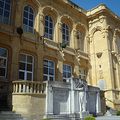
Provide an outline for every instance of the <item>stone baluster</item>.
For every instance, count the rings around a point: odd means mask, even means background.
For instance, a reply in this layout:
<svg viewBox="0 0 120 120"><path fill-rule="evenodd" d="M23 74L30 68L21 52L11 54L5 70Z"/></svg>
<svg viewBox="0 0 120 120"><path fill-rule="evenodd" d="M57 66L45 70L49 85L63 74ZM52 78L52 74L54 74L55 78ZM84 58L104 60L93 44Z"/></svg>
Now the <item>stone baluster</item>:
<svg viewBox="0 0 120 120"><path fill-rule="evenodd" d="M16 93L18 93L18 83L16 83Z"/></svg>
<svg viewBox="0 0 120 120"><path fill-rule="evenodd" d="M19 93L21 93L21 84L19 83L18 85Z"/></svg>
<svg viewBox="0 0 120 120"><path fill-rule="evenodd" d="M30 91L29 87L29 83L26 83L26 92L29 93Z"/></svg>
<svg viewBox="0 0 120 120"><path fill-rule="evenodd" d="M13 93L17 92L16 91L16 84L13 84Z"/></svg>

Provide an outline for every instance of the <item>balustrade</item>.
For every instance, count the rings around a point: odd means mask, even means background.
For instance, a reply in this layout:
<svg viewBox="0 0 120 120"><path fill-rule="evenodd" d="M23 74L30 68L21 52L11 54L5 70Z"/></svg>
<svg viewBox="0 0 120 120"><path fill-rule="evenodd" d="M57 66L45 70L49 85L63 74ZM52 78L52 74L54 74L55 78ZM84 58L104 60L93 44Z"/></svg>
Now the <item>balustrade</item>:
<svg viewBox="0 0 120 120"><path fill-rule="evenodd" d="M13 81L13 94L44 94L46 89L46 83L43 82L43 83L35 81L26 81L22 80L24 81Z"/></svg>

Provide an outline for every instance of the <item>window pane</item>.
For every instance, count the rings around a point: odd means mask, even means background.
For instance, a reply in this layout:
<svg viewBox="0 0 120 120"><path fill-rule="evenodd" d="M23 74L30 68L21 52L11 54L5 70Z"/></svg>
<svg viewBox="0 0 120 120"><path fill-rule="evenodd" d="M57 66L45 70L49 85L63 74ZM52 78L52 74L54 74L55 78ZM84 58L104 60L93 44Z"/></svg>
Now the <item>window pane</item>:
<svg viewBox="0 0 120 120"><path fill-rule="evenodd" d="M9 22L9 18L8 17L4 17L3 19L3 23L6 24L10 23Z"/></svg>
<svg viewBox="0 0 120 120"><path fill-rule="evenodd" d="M20 71L21 70L25 70L25 63L21 63L20 61L19 66Z"/></svg>
<svg viewBox="0 0 120 120"><path fill-rule="evenodd" d="M33 21L29 21L29 26L32 27L33 27Z"/></svg>
<svg viewBox="0 0 120 120"><path fill-rule="evenodd" d="M24 9L24 10L28 11L28 7L27 5Z"/></svg>
<svg viewBox="0 0 120 120"><path fill-rule="evenodd" d="M63 40L65 40L65 35L63 35Z"/></svg>
<svg viewBox="0 0 120 120"><path fill-rule="evenodd" d="M2 48L0 48L0 56L3 57L7 57L7 50Z"/></svg>
<svg viewBox="0 0 120 120"><path fill-rule="evenodd" d="M10 4L5 4L5 8L6 10L10 10Z"/></svg>
<svg viewBox="0 0 120 120"><path fill-rule="evenodd" d="M63 65L63 78L70 78L72 73L72 70L70 65Z"/></svg>
<svg viewBox="0 0 120 120"><path fill-rule="evenodd" d="M24 17L27 18L28 18L28 12L24 11Z"/></svg>
<svg viewBox="0 0 120 120"><path fill-rule="evenodd" d="M4 2L2 1L0 1L0 8L3 8L4 6Z"/></svg>
<svg viewBox="0 0 120 120"><path fill-rule="evenodd" d="M49 80L48 79L47 75L46 77L45 75L43 79L45 80L43 81L45 81Z"/></svg>
<svg viewBox="0 0 120 120"><path fill-rule="evenodd" d="M32 8L28 7L30 8L30 13L34 14L33 13L33 12Z"/></svg>
<svg viewBox="0 0 120 120"><path fill-rule="evenodd" d="M67 71L70 71L71 73L71 66L67 66Z"/></svg>
<svg viewBox="0 0 120 120"><path fill-rule="evenodd" d="M32 20L33 20L33 14L29 14L29 19Z"/></svg>
<svg viewBox="0 0 120 120"><path fill-rule="evenodd" d="M50 24L50 28L53 28L53 24L51 22Z"/></svg>
<svg viewBox="0 0 120 120"><path fill-rule="evenodd" d="M28 21L25 17L23 20L23 24L28 25Z"/></svg>
<svg viewBox="0 0 120 120"><path fill-rule="evenodd" d="M27 56L27 62L32 63L33 61L33 57L31 56Z"/></svg>
<svg viewBox="0 0 120 120"><path fill-rule="evenodd" d="M20 61L21 61L25 62L26 60L26 56L22 54L20 54Z"/></svg>
<svg viewBox="0 0 120 120"><path fill-rule="evenodd" d="M63 77L66 78L66 72L63 72Z"/></svg>
<svg viewBox="0 0 120 120"><path fill-rule="evenodd" d="M32 71L32 64L27 64L27 71Z"/></svg>
<svg viewBox="0 0 120 120"><path fill-rule="evenodd" d="M48 29L49 28L45 27L45 33L48 33Z"/></svg>
<svg viewBox="0 0 120 120"><path fill-rule="evenodd" d="M45 21L45 26L48 27L48 21Z"/></svg>
<svg viewBox="0 0 120 120"><path fill-rule="evenodd" d="M66 65L63 65L63 70L66 70Z"/></svg>
<svg viewBox="0 0 120 120"><path fill-rule="evenodd" d="M27 73L27 80L32 80L32 73Z"/></svg>
<svg viewBox="0 0 120 120"><path fill-rule="evenodd" d="M49 75L54 75L54 69L49 69Z"/></svg>
<svg viewBox="0 0 120 120"><path fill-rule="evenodd" d="M48 16L45 16L45 20L48 20Z"/></svg>
<svg viewBox="0 0 120 120"><path fill-rule="evenodd" d="M0 15L3 15L3 9L0 8ZM0 16L0 20L2 17L3 16Z"/></svg>
<svg viewBox="0 0 120 120"><path fill-rule="evenodd" d="M49 77L49 80L52 81L54 80L53 77Z"/></svg>
<svg viewBox="0 0 120 120"><path fill-rule="evenodd" d="M71 76L71 73L68 73L68 78L72 77Z"/></svg>
<svg viewBox="0 0 120 120"><path fill-rule="evenodd" d="M10 0L4 0L8 3L10 3Z"/></svg>
<svg viewBox="0 0 120 120"><path fill-rule="evenodd" d="M44 74L48 74L48 68L44 67Z"/></svg>
<svg viewBox="0 0 120 120"><path fill-rule="evenodd" d="M44 66L48 66L48 61L46 60L44 60Z"/></svg>
<svg viewBox="0 0 120 120"><path fill-rule="evenodd" d="M5 17L9 17L9 12L8 11L4 11L4 15Z"/></svg>
<svg viewBox="0 0 120 120"><path fill-rule="evenodd" d="M6 59L0 58L0 67L6 67Z"/></svg>
<svg viewBox="0 0 120 120"><path fill-rule="evenodd" d="M52 68L54 67L54 63L51 61L49 61L49 67L53 67Z"/></svg>
<svg viewBox="0 0 120 120"><path fill-rule="evenodd" d="M4 76L5 78L5 68L0 68L0 76Z"/></svg>
<svg viewBox="0 0 120 120"><path fill-rule="evenodd" d="M52 29L49 29L49 34L52 35Z"/></svg>
<svg viewBox="0 0 120 120"><path fill-rule="evenodd" d="M19 72L19 79L25 80L24 79L24 72Z"/></svg>

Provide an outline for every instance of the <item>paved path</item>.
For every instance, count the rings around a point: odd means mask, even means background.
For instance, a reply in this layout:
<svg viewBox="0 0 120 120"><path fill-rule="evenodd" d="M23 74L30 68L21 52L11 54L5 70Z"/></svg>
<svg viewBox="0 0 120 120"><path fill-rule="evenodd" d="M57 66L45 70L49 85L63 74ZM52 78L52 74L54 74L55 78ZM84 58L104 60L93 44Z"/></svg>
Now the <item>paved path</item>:
<svg viewBox="0 0 120 120"><path fill-rule="evenodd" d="M100 116L102 117L97 117L96 120L120 120L120 116Z"/></svg>

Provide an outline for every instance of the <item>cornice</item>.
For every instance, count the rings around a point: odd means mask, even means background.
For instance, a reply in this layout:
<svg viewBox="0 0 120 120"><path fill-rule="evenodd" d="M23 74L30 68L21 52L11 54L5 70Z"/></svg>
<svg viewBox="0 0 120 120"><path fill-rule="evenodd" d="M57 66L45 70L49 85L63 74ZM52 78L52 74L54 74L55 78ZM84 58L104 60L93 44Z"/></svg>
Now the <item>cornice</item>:
<svg viewBox="0 0 120 120"><path fill-rule="evenodd" d="M109 15L115 19L119 21L120 21L120 17L117 15L112 11L104 4L101 4L96 7L86 12L88 13L86 14L89 20L90 19L94 17L97 17L95 16L101 13L105 13Z"/></svg>
<svg viewBox="0 0 120 120"><path fill-rule="evenodd" d="M61 0L64 2L69 5L75 9L79 12L85 15L86 17L87 11L86 10L76 4L70 0Z"/></svg>

